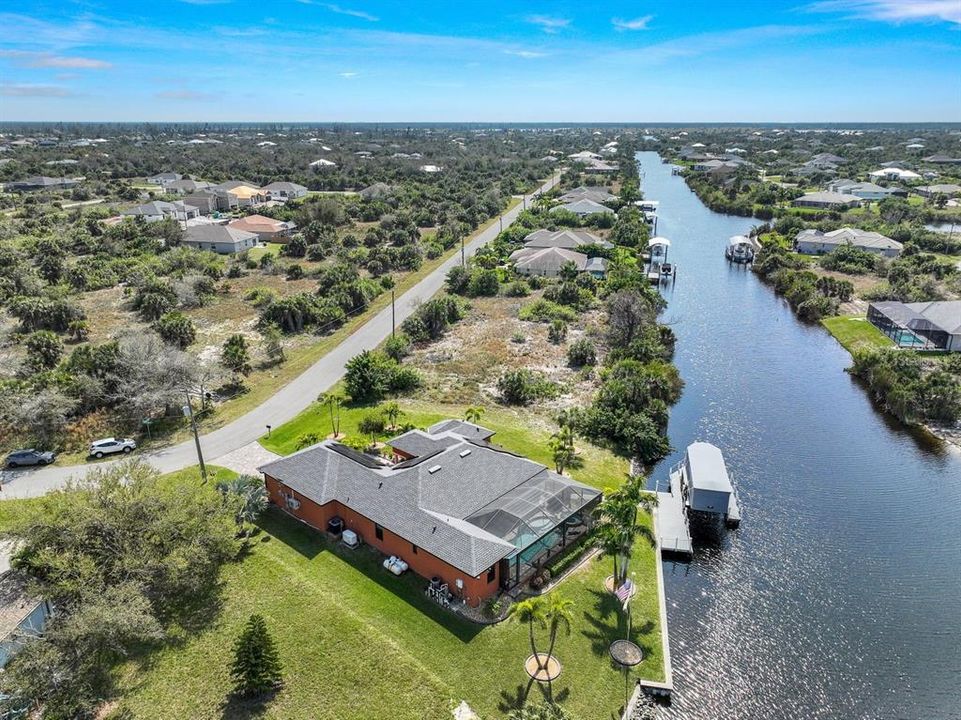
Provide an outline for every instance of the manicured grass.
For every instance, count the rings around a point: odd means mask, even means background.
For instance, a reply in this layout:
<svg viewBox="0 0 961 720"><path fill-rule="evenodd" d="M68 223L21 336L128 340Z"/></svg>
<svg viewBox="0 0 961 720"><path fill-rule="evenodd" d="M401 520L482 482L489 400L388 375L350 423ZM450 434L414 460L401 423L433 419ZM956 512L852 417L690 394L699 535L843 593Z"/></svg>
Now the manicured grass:
<svg viewBox="0 0 961 720"><path fill-rule="evenodd" d="M531 412L520 409L493 406L486 408L479 424L497 432L492 441L506 448L552 467L552 453L548 446L550 434L557 429ZM296 451L301 437L313 433L321 440L332 433L329 409L315 402L291 421L271 431L270 437L262 436L259 442L266 448L283 456ZM628 470L628 462L605 449L579 439L577 446L584 460L584 467L571 472L572 477L597 488L614 487L622 482ZM420 429L447 418L464 418L465 406L430 404L402 398L398 402L404 414L400 419L400 424L411 423ZM353 437L362 436L357 427L365 415L376 411L379 406L358 406L346 405L340 409L340 432ZM387 433L380 436L378 440L386 440L397 433Z"/></svg>
<svg viewBox="0 0 961 720"><path fill-rule="evenodd" d="M253 248L248 251L248 256L251 260L258 261L265 255L270 254L275 257L279 257L284 244L278 243L266 243L264 247L258 246Z"/></svg>
<svg viewBox="0 0 961 720"><path fill-rule="evenodd" d="M851 353L860 348L865 347L873 348L893 346L893 342L865 318L857 316L838 316L822 319L822 324L838 341L841 345Z"/></svg>
<svg viewBox="0 0 961 720"><path fill-rule="evenodd" d="M330 546L313 530L272 509L265 517L249 555L223 572L222 606L214 622L206 629L153 654L142 665L131 664L124 675L122 704L137 717L211 719L224 717L309 718L420 720L450 718L450 704L465 700L486 719L503 717L523 696L528 680L522 665L529 652L526 628L512 623L485 627L463 620L425 599L422 580L409 573L398 579L384 570L371 550L344 551ZM560 584L558 590L575 603L572 635L560 637L555 652L564 666L553 692L576 717L607 717L621 705L624 676L613 668L607 654L610 642L624 635L626 629L616 599L603 590L603 579L611 572L609 559L593 559ZM263 614L275 639L284 670L285 686L261 713L229 702L229 667L232 644L245 620L254 612ZM639 590L633 601L634 639L643 647L645 659L635 672L646 678L663 678L653 547L642 539L633 559ZM529 697L538 698L542 691L533 686Z"/></svg>

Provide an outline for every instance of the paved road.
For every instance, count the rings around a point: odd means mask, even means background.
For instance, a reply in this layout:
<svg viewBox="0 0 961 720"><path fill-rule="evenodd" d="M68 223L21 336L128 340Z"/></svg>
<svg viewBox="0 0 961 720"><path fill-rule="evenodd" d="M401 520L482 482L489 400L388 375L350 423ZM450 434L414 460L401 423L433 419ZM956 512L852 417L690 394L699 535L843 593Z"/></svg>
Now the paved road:
<svg viewBox="0 0 961 720"><path fill-rule="evenodd" d="M249 444L264 434L266 425L277 427L290 420L311 404L317 396L337 383L345 373L345 363L359 352L377 347L391 333L391 310L388 306L299 376L255 409L221 428L200 437L205 460L216 465L217 459ZM103 467L112 463L0 471L1 498L38 496L62 486L71 478L80 479L93 467ZM395 301L397 325L411 314L416 306L442 289L448 271L461 261L457 253ZM197 464L195 444L190 440L171 447L140 455L164 473L174 471ZM465 246L466 255L471 256L481 247L494 239L501 229L495 221L486 229L476 234ZM514 221L523 208L523 203L502 214L505 226ZM558 182L558 175L540 187L538 192L548 190ZM528 203L533 196L526 196Z"/></svg>

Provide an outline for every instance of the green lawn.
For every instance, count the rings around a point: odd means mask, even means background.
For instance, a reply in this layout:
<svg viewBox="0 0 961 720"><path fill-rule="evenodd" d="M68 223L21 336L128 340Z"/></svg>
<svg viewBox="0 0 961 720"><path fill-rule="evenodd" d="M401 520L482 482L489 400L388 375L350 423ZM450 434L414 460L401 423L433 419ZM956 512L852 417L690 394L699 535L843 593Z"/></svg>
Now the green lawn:
<svg viewBox="0 0 961 720"><path fill-rule="evenodd" d="M486 627L462 620L424 598L423 581L410 574L399 579L385 572L371 550L345 551L332 548L316 532L273 509L265 518L251 553L242 562L228 567L223 575L222 609L210 628L154 654L141 666L131 665L124 678L123 707L130 709L135 717L212 719L224 717L309 718L416 720L450 718L450 703L465 700L486 719L503 717L523 694L528 682L522 664L529 653L525 628L509 623ZM612 667L607 654L609 643L626 632L616 600L601 587L610 570L608 559L594 559L561 584L561 591L575 603L575 622L570 637L560 637L555 652L565 667L553 691L577 717L606 717L618 708L623 694L623 675ZM244 621L255 611L264 615L275 638L284 668L285 687L261 713L228 703L231 646ZM641 590L633 601L634 638L644 650L645 659L636 672L650 679L663 677L653 548L642 540L634 557ZM541 692L532 687L532 699Z"/></svg>
<svg viewBox="0 0 961 720"><path fill-rule="evenodd" d="M552 454L548 446L549 435L557 427L534 427L532 421L536 417L528 410L493 406L486 409L479 423L497 432L492 441L511 450L548 465L552 465ZM296 451L301 436L311 433L316 434L320 440L332 433L329 410L315 402L291 421L271 431L270 437L263 436L259 442L266 448L283 456ZM574 478L601 489L620 485L628 470L628 462L607 450L579 440L577 444L584 460L584 467L571 473ZM398 402L404 414L400 419L400 424L409 423L422 429L444 418L463 418L465 407L460 405L440 405L402 399ZM343 406L340 412L340 432L350 436L360 436L358 425L364 416L376 410L376 406L349 406ZM382 440L389 439L394 433L385 433L377 439Z"/></svg>
<svg viewBox="0 0 961 720"><path fill-rule="evenodd" d="M248 256L251 260L258 261L265 255L269 254L279 258L283 244L279 243L266 243L264 247L258 246L253 248L248 251Z"/></svg>
<svg viewBox="0 0 961 720"><path fill-rule="evenodd" d="M846 349L852 353L857 349L863 347L884 347L893 346L893 342L865 318L858 316L838 316L822 319L822 324L838 341Z"/></svg>

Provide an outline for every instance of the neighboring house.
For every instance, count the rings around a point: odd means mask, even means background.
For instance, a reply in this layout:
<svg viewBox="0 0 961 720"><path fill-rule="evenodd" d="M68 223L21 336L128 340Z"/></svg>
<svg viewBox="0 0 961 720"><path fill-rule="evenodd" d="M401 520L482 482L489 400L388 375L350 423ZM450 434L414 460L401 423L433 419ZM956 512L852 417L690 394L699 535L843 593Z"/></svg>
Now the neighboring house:
<svg viewBox="0 0 961 720"><path fill-rule="evenodd" d="M337 166L335 162L322 158L312 162L308 164L310 168L316 171L328 170L336 167Z"/></svg>
<svg viewBox="0 0 961 720"><path fill-rule="evenodd" d="M920 196L927 198L933 197L940 194L949 197L961 195L961 186L954 184L937 184L926 186L919 186L913 190Z"/></svg>
<svg viewBox="0 0 961 720"><path fill-rule="evenodd" d="M863 201L857 196L834 192L812 192L804 195L794 200L793 204L798 207L809 207L830 209L831 208L849 208L857 206Z"/></svg>
<svg viewBox="0 0 961 720"><path fill-rule="evenodd" d="M180 243L184 246L200 250L207 250L222 254L231 254L251 249L257 245L259 239L256 234L222 224L207 224L188 227Z"/></svg>
<svg viewBox="0 0 961 720"><path fill-rule="evenodd" d="M613 210L606 206L588 199L584 199L558 205L551 210L563 209L581 216L585 216L598 213L605 213L614 214Z"/></svg>
<svg viewBox="0 0 961 720"><path fill-rule="evenodd" d="M526 236L524 242L525 248L548 248L553 247L574 250L580 247L594 245L606 248L614 248L612 244L589 232L573 229L565 229L554 231L539 229Z"/></svg>
<svg viewBox="0 0 961 720"><path fill-rule="evenodd" d="M148 183L163 186L165 186L172 182L178 181L183 179L183 175L173 172L163 172L146 178Z"/></svg>
<svg viewBox="0 0 961 720"><path fill-rule="evenodd" d="M164 201L154 201L123 210L120 215L128 217L141 217L147 222L157 222L167 219L171 219L185 221L199 216L200 212L198 208L183 201L168 202Z"/></svg>
<svg viewBox="0 0 961 720"><path fill-rule="evenodd" d="M292 182L282 181L278 181L265 186L260 190L271 200L283 200L294 199L304 197L308 195L308 189L304 186Z"/></svg>
<svg viewBox="0 0 961 720"><path fill-rule="evenodd" d="M422 172L429 173L438 173L444 169L440 166L432 164L425 164L418 167Z"/></svg>
<svg viewBox="0 0 961 720"><path fill-rule="evenodd" d="M878 170L874 171L868 174L873 178L907 182L920 180L922 176L915 172L909 170L905 170L899 167L884 167Z"/></svg>
<svg viewBox="0 0 961 720"><path fill-rule="evenodd" d="M9 543L1 543L0 548L0 670L4 667L24 643L30 638L41 634L52 611L51 603L30 591L28 578L21 573L10 569Z"/></svg>
<svg viewBox="0 0 961 720"><path fill-rule="evenodd" d="M64 189L73 187L77 185L77 181L71 178L62 177L58 178L43 176L33 176L23 180L6 183L4 187L6 191L26 191Z"/></svg>
<svg viewBox="0 0 961 720"><path fill-rule="evenodd" d="M599 160L590 160L583 170L583 174L608 174L617 172L619 166Z"/></svg>
<svg viewBox="0 0 961 720"><path fill-rule="evenodd" d="M568 157L576 162L589 162L592 160L601 160L602 156L596 153L589 151L582 151L568 155Z"/></svg>
<svg viewBox="0 0 961 720"><path fill-rule="evenodd" d="M514 264L515 271L520 274L541 276L551 278L558 277L563 266L567 263L573 263L578 271L586 271L589 257L576 251L553 247L545 248L529 248L525 247L515 251L510 255L510 259Z"/></svg>
<svg viewBox="0 0 961 720"><path fill-rule="evenodd" d="M212 187L211 183L188 179L180 179L168 183L164 185L164 190L169 193L176 193L186 195L208 189Z"/></svg>
<svg viewBox="0 0 961 720"><path fill-rule="evenodd" d="M923 158L923 161L934 164L961 164L961 157L953 157L943 154L936 154Z"/></svg>
<svg viewBox="0 0 961 720"><path fill-rule="evenodd" d="M221 195L211 189L206 189L189 194L184 198L183 202L189 205L196 207L201 215L208 215L220 210Z"/></svg>
<svg viewBox="0 0 961 720"><path fill-rule="evenodd" d="M604 187L592 187L580 186L567 192L559 197L559 202L568 203L586 199L601 204L617 200L616 196L610 193L608 189Z"/></svg>
<svg viewBox="0 0 961 720"><path fill-rule="evenodd" d="M938 349L950 352L961 352L961 300L912 303L904 303L893 301L874 302L869 305L867 317L870 322L895 341L898 346L919 349Z"/></svg>
<svg viewBox="0 0 961 720"><path fill-rule="evenodd" d="M825 233L820 230L808 229L799 232L794 243L796 251L803 254L821 255L832 251L843 245L848 245L889 258L897 257L903 251L903 245L899 242L875 232L846 227Z"/></svg>
<svg viewBox="0 0 961 720"><path fill-rule="evenodd" d="M240 181L228 181L212 188L213 192L219 196L218 209L223 210L230 210L236 208L251 207L265 203L267 199L266 194L259 188L251 184Z"/></svg>
<svg viewBox="0 0 961 720"><path fill-rule="evenodd" d="M590 257L587 262L584 269L589 274L598 279L603 279L606 277L608 265L608 261L604 258L600 257Z"/></svg>
<svg viewBox="0 0 961 720"><path fill-rule="evenodd" d="M377 182L363 189L358 194L365 200L380 200L391 196L394 192L392 187L386 183L382 182Z"/></svg>
<svg viewBox="0 0 961 720"><path fill-rule="evenodd" d="M295 223L288 221L282 221L256 214L228 222L228 227L255 234L261 242L286 242L296 227Z"/></svg>
<svg viewBox="0 0 961 720"><path fill-rule="evenodd" d="M884 187L868 182L858 182L851 180L838 180L829 184L828 191L843 194L852 195L861 199L870 201L881 200L891 196L895 193L894 189Z"/></svg>
<svg viewBox="0 0 961 720"><path fill-rule="evenodd" d="M453 594L472 606L526 581L537 567L585 533L592 523L591 512L601 498L601 492L556 473L542 465L491 444L492 431L456 420L447 420L422 431L412 430L387 442L394 451L393 459L370 456L330 440L261 466L270 502L320 532L343 527L383 554L401 558L413 572L436 585L445 584Z"/></svg>

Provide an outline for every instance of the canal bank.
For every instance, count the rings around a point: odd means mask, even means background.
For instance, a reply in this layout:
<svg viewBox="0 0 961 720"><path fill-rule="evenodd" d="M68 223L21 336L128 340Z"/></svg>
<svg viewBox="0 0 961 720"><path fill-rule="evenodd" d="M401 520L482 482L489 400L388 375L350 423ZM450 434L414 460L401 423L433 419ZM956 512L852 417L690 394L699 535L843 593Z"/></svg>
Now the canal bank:
<svg viewBox="0 0 961 720"><path fill-rule="evenodd" d="M670 305L662 316L678 336L675 361L686 384L684 396L671 412L670 436L675 452L652 471L655 478L664 478L692 441L705 440L722 448L741 500L744 522L736 532L697 527L692 561L664 563L674 676L674 700L664 716L682 718L958 718L961 696L956 677L961 676L961 538L956 520L961 504L961 459L906 433L879 413L845 370L850 361L847 352L822 328L798 323L789 307L743 266L726 263L723 252L729 237L746 233L757 220L711 213L655 153L639 153L645 198L660 201L658 233L672 239L671 258L679 267L676 282L664 290Z"/></svg>

